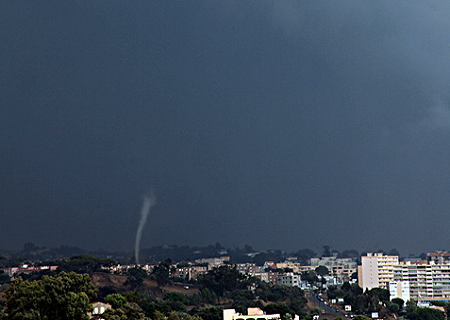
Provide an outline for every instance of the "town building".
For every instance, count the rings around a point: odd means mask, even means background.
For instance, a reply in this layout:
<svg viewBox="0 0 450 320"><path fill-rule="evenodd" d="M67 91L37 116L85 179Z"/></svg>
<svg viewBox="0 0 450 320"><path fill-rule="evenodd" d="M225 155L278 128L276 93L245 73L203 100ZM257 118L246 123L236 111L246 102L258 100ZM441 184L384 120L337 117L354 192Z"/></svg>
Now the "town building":
<svg viewBox="0 0 450 320"><path fill-rule="evenodd" d="M223 320L240 320L253 319L263 320L275 319L273 320L281 319L281 315L279 314L270 314L268 315L259 308L258 307L255 307L251 308L247 308L247 315L243 315L239 313L236 313L235 309L224 309L223 312ZM293 319L294 320L299 320L299 316L295 315Z"/></svg>
<svg viewBox="0 0 450 320"><path fill-rule="evenodd" d="M403 262L394 267L394 277L393 281L397 282L401 281L409 283L409 293L411 298L419 302L439 301L450 302L450 263L441 263L437 264L434 260L427 261L423 260L417 263Z"/></svg>
<svg viewBox="0 0 450 320"><path fill-rule="evenodd" d="M236 269L240 272L244 274L248 274L250 276L254 276L257 274L255 273L263 272L263 268L260 266L256 266L256 264L254 263L240 263L235 265Z"/></svg>
<svg viewBox="0 0 450 320"><path fill-rule="evenodd" d="M217 267L227 262L229 262L230 258L229 256L220 256L222 257L208 258L198 259L194 261L198 264L206 264L208 265L210 269L214 267Z"/></svg>
<svg viewBox="0 0 450 320"><path fill-rule="evenodd" d="M403 301L407 301L411 299L410 292L410 285L409 281L390 281L389 284L390 300L397 298L399 298L403 300Z"/></svg>
<svg viewBox="0 0 450 320"><path fill-rule="evenodd" d="M275 262L271 261L266 261L263 266L264 271L266 269L276 269L277 267Z"/></svg>
<svg viewBox="0 0 450 320"><path fill-rule="evenodd" d="M337 256L330 256L332 257L313 258L309 259L309 264L315 268L319 266L325 266L329 271L329 275L338 278L343 278L350 279L353 273L357 272L357 263L355 258L337 258Z"/></svg>
<svg viewBox="0 0 450 320"><path fill-rule="evenodd" d="M90 312L88 312L88 317L89 315L90 319L102 319L101 316L107 309L111 309L112 307L110 304L101 302L94 302L93 304L92 302L93 309L92 313Z"/></svg>
<svg viewBox="0 0 450 320"><path fill-rule="evenodd" d="M301 277L298 275L293 273L293 272L289 272L280 276L278 282L280 285L284 285L292 287L297 286L299 287L301 284Z"/></svg>
<svg viewBox="0 0 450 320"><path fill-rule="evenodd" d="M189 280L194 279L192 280L197 280L198 276L207 272L208 270L208 266L189 266L187 267L175 268L175 273L174 271L173 276L175 276L183 278Z"/></svg>
<svg viewBox="0 0 450 320"><path fill-rule="evenodd" d="M357 269L360 273L358 278L359 280L359 285L363 290L370 289L377 287L387 289L389 282L394 279L394 266L399 264L399 257L392 255L383 255L383 253L367 253L367 255L361 257L361 267Z"/></svg>
<svg viewBox="0 0 450 320"><path fill-rule="evenodd" d="M443 251L439 251L441 252L437 252L429 253L427 256L427 262L432 262L432 261L436 264L449 264L450 262L450 253Z"/></svg>
<svg viewBox="0 0 450 320"><path fill-rule="evenodd" d="M348 280L350 279L353 273L357 272L357 264L356 259L352 258L337 258L337 256L330 256L332 257L312 258L308 260L309 265L302 265L296 262L288 261L277 263L276 266L277 268L282 269L289 268L295 273L314 271L317 267L321 266L325 266L329 271L329 275L338 278Z"/></svg>
<svg viewBox="0 0 450 320"><path fill-rule="evenodd" d="M280 274L277 272L259 272L261 273L256 273L254 276L258 278L262 281L273 284L278 284L279 282Z"/></svg>

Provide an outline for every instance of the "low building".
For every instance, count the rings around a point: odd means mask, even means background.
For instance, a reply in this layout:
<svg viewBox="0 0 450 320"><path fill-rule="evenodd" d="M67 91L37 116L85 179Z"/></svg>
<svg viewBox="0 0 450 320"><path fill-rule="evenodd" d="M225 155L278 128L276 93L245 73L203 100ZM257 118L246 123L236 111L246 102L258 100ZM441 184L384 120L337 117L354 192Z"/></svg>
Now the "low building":
<svg viewBox="0 0 450 320"><path fill-rule="evenodd" d="M101 302L95 302L91 304L93 305L93 311L88 313L91 319L102 319L101 316L106 310L112 308L112 307L110 304Z"/></svg>
<svg viewBox="0 0 450 320"><path fill-rule="evenodd" d="M263 266L264 271L266 269L276 269L277 267L275 263L276 262L270 261L266 261Z"/></svg>
<svg viewBox="0 0 450 320"><path fill-rule="evenodd" d="M268 315L259 308L257 307L253 307L255 308L248 308L247 311L247 315L243 315L239 313L236 313L235 309L224 309L223 312L223 320L244 320L249 319L266 320L273 319L277 320L282 318L280 314L272 314ZM299 316L295 314L294 319L295 320L299 320Z"/></svg>

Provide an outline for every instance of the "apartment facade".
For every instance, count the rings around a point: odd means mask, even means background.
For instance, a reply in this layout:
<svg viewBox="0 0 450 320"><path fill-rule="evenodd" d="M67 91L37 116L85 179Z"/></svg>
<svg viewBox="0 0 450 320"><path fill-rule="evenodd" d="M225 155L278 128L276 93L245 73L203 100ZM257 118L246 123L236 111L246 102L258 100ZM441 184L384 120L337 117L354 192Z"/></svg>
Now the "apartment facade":
<svg viewBox="0 0 450 320"><path fill-rule="evenodd" d="M388 289L389 282L394 281L394 266L399 265L399 257L391 255L384 255L381 253L367 253L367 255L361 257L361 268L359 268L361 273L359 277L359 286L364 290L379 287L384 289Z"/></svg>
<svg viewBox="0 0 450 320"><path fill-rule="evenodd" d="M260 266L256 266L256 264L254 263L240 263L235 265L237 270L242 273L244 274L248 274L250 276L254 276L258 273L263 272L263 268Z"/></svg>
<svg viewBox="0 0 450 320"><path fill-rule="evenodd" d="M321 266L325 266L329 270L329 274L334 277L342 278L342 277L350 279L353 273L357 272L357 264L355 259L349 258L338 258L335 256L330 257L314 258L309 259L309 265L302 265L296 262L287 261L279 263L276 263L276 267L280 269L290 268L295 273L299 273L303 272L314 271L317 267Z"/></svg>
<svg viewBox="0 0 450 320"><path fill-rule="evenodd" d="M301 277L297 274L292 273L294 272L289 272L285 274L280 276L279 280L279 284L282 285L284 285L292 287L296 286L300 287L301 283Z"/></svg>
<svg viewBox="0 0 450 320"><path fill-rule="evenodd" d="M351 278L353 273L357 272L357 262L352 258L337 258L335 255L330 257L314 258L309 259L310 265L315 267L315 268L319 266L323 266L327 267L329 271L331 276L336 277L342 277Z"/></svg>
<svg viewBox="0 0 450 320"><path fill-rule="evenodd" d="M408 262L400 264L394 268L394 281L409 281L410 298L420 302L428 302L434 300L448 302L450 302L450 264L446 263L436 263L432 260L428 262L424 261L413 263Z"/></svg>
<svg viewBox="0 0 450 320"><path fill-rule="evenodd" d="M411 299L410 292L410 285L409 281L391 281L389 284L390 300L394 299L395 298L399 298L403 300L403 301L407 301Z"/></svg>

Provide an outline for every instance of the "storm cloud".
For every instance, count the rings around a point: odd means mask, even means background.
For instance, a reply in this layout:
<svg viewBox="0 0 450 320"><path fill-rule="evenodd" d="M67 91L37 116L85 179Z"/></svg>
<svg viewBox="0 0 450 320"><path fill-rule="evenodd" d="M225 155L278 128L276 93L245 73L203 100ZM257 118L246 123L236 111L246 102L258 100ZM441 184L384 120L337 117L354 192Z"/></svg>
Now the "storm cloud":
<svg viewBox="0 0 450 320"><path fill-rule="evenodd" d="M360 251L397 248L402 254L448 248L447 221L450 205L450 44L450 5L445 1L424 2L420 1L315 1L133 2L100 0L35 3L3 2L0 6L0 108L0 178L1 248L20 247L28 241L47 246L65 244L93 248L132 250L142 193L150 184L158 195L158 205L152 211L152 224L144 229L141 247L166 244L199 245L219 242L226 247L248 244L256 248L315 249L327 244L337 249L353 248Z"/></svg>

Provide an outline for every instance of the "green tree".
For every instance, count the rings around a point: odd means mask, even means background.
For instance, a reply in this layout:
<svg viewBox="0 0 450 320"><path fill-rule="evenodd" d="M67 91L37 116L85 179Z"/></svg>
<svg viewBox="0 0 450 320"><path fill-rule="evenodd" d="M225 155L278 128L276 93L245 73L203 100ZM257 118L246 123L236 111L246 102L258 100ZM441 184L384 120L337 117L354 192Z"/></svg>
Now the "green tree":
<svg viewBox="0 0 450 320"><path fill-rule="evenodd" d="M408 318L412 320L444 320L445 318L444 312L441 311L436 309L430 308L416 308L414 312L408 314Z"/></svg>
<svg viewBox="0 0 450 320"><path fill-rule="evenodd" d="M247 277L237 270L236 267L232 267L225 265L221 265L223 266L216 267L206 273L199 276L198 281L204 288L208 288L214 292L215 292L218 298L222 296L227 292L233 291L239 288L240 285Z"/></svg>
<svg viewBox="0 0 450 320"><path fill-rule="evenodd" d="M389 311L391 314L396 313L398 313L399 309L399 305L393 302L389 302L391 303L387 303L387 307Z"/></svg>
<svg viewBox="0 0 450 320"><path fill-rule="evenodd" d="M316 274L320 276L324 276L328 274L329 272L328 268L325 266L319 265L321 266L318 266L315 270Z"/></svg>
<svg viewBox="0 0 450 320"><path fill-rule="evenodd" d="M417 309L417 303L412 299L411 299L406 302L406 313L408 318L410 318Z"/></svg>
<svg viewBox="0 0 450 320"><path fill-rule="evenodd" d="M404 300L400 298L394 298L393 300L392 298L392 303L394 303L398 305L400 310L402 308L404 304Z"/></svg>
<svg viewBox="0 0 450 320"><path fill-rule="evenodd" d="M317 307L312 307L310 310L310 314L313 315L321 315L322 311L321 308Z"/></svg>
<svg viewBox="0 0 450 320"><path fill-rule="evenodd" d="M450 303L445 303L444 308L445 313L446 315L446 319L450 320L448 319L450 319Z"/></svg>
<svg viewBox="0 0 450 320"><path fill-rule="evenodd" d="M268 304L262 309L268 314L280 314L281 318L284 319L291 317L289 316L295 313L294 312L293 310L292 310L284 304L282 303L270 303L272 304Z"/></svg>
<svg viewBox="0 0 450 320"><path fill-rule="evenodd" d="M115 264L115 260L107 259L96 258L89 255L84 254L82 255L77 255L72 257L67 261L64 260L60 262L57 271L59 272L63 271L68 272L74 272L82 274L87 273L91 275L95 272L110 272L102 267L109 267Z"/></svg>
<svg viewBox="0 0 450 320"><path fill-rule="evenodd" d="M152 274L152 278L154 278L157 282L159 286L163 286L168 284L169 283L169 279L170 269L172 262L172 260L168 258L167 260L161 261L158 265L154 267Z"/></svg>
<svg viewBox="0 0 450 320"><path fill-rule="evenodd" d="M167 318L167 320L180 320L180 317L177 315L178 314L172 311Z"/></svg>
<svg viewBox="0 0 450 320"><path fill-rule="evenodd" d="M183 319L186 320L203 320L202 318L197 315L191 316L192 315L188 315Z"/></svg>
<svg viewBox="0 0 450 320"><path fill-rule="evenodd" d="M6 284L10 283L11 279L9 275L2 270L0 270L0 286L4 285L2 284Z"/></svg>
<svg viewBox="0 0 450 320"><path fill-rule="evenodd" d="M115 293L114 294L110 294L106 296L105 301L111 305L113 309L117 309L123 306L127 303L127 299L121 294Z"/></svg>
<svg viewBox="0 0 450 320"><path fill-rule="evenodd" d="M314 285L319 281L319 279L315 273L314 271L310 270L311 271L306 271L302 272L301 277L301 279L308 282L309 284Z"/></svg>
<svg viewBox="0 0 450 320"><path fill-rule="evenodd" d="M98 288L98 292L97 299L99 301L105 302L105 299L108 295L117 293L116 289L110 286L103 286Z"/></svg>
<svg viewBox="0 0 450 320"><path fill-rule="evenodd" d="M188 299L185 294L184 294L180 292L166 292L163 298L163 300L165 300L177 302L182 302L182 303L187 305L189 303Z"/></svg>
<svg viewBox="0 0 450 320"><path fill-rule="evenodd" d="M106 320L146 320L148 319L143 312L143 310L135 303L128 303L117 309L110 309L106 310L102 315L102 318Z"/></svg>
<svg viewBox="0 0 450 320"><path fill-rule="evenodd" d="M133 291L134 290L135 290L141 286L142 286L144 280L147 276L147 275L146 271L141 268L129 268L127 272L128 277L124 283L124 285L130 285Z"/></svg>
<svg viewBox="0 0 450 320"><path fill-rule="evenodd" d="M222 319L223 317L223 313L222 308L218 307L212 307L208 308L203 308L198 311L197 316L203 319L204 320L213 320Z"/></svg>
<svg viewBox="0 0 450 320"><path fill-rule="evenodd" d="M81 275L73 272L69 273L62 272L57 276L52 277L46 276L41 280L31 282L25 281L20 277L14 280L4 293L6 300L6 319L11 320L23 320L27 319L50 320L80 320L89 319L87 312L92 310L92 306L90 300L97 296L97 290L93 285L88 274Z"/></svg>
<svg viewBox="0 0 450 320"><path fill-rule="evenodd" d="M182 293L180 292L168 292L164 295L163 299L172 310L179 311L185 311L189 302L188 298Z"/></svg>

